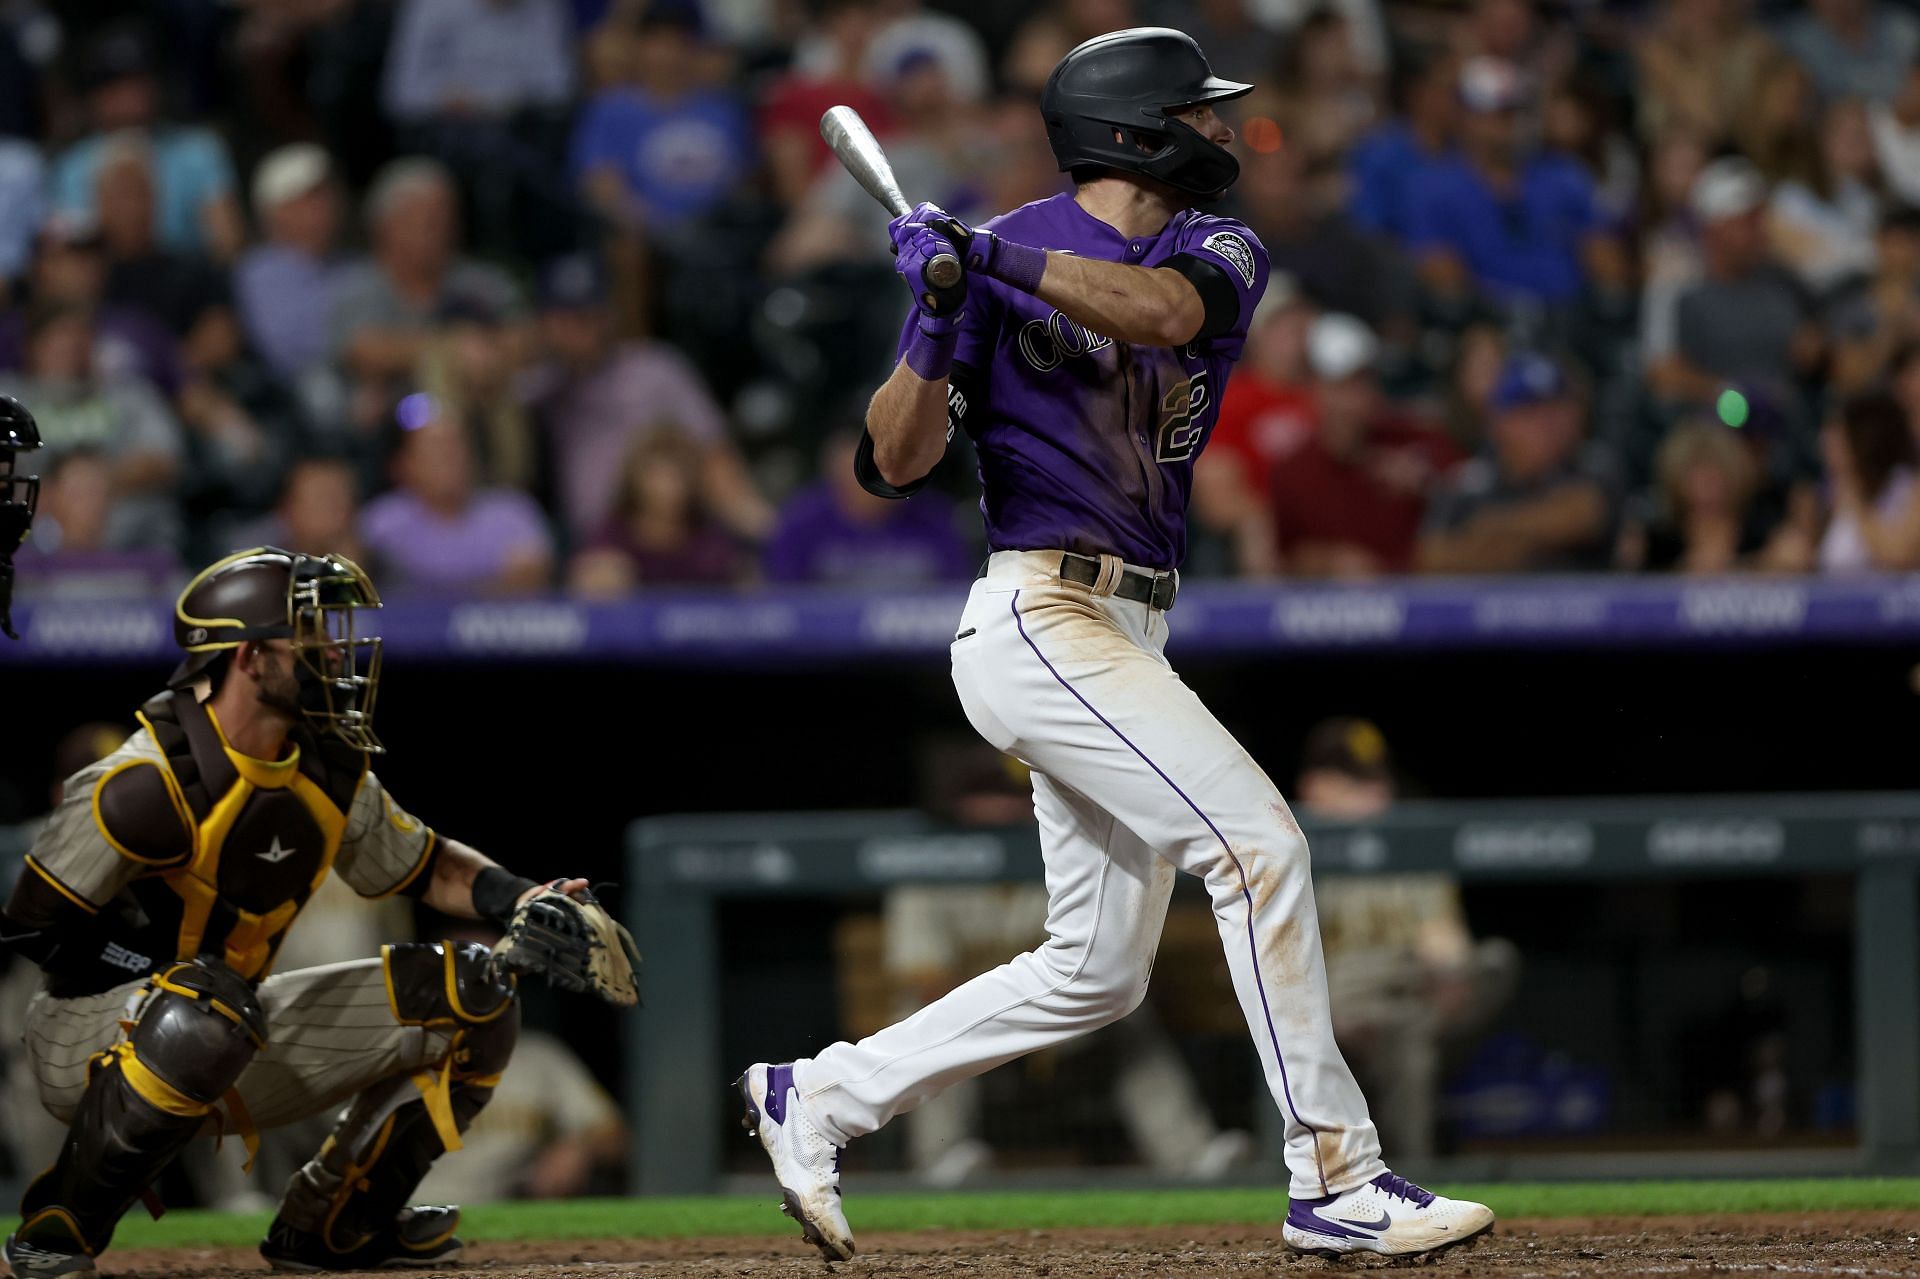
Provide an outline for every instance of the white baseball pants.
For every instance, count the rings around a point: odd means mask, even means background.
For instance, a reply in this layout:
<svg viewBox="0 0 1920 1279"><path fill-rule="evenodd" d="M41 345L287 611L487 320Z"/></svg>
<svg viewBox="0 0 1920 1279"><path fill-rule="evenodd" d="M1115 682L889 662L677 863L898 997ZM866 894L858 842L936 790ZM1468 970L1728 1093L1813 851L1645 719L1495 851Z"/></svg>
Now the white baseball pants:
<svg viewBox="0 0 1920 1279"><path fill-rule="evenodd" d="M1335 1045L1305 840L1273 782L1175 674L1164 657L1166 615L1058 580L1059 552L999 552L973 589L952 648L954 681L970 721L988 742L1031 765L1049 896L1046 944L960 986L907 1019L855 1043L840 1042L795 1065L795 1079L813 1121L838 1144L873 1131L957 1081L1111 1023L1134 1009L1145 995L1177 867L1207 883L1235 988L1285 1128L1291 1194L1314 1197L1350 1190L1384 1171L1365 1100Z"/></svg>

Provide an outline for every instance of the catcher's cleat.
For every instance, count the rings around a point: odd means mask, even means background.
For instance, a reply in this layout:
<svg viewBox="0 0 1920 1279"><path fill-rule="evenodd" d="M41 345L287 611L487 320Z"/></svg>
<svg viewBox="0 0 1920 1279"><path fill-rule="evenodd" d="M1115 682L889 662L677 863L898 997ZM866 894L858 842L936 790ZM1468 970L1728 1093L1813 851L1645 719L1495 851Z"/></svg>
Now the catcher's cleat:
<svg viewBox="0 0 1920 1279"><path fill-rule="evenodd" d="M842 1207L840 1187L840 1149L808 1118L794 1085L791 1064L770 1065L762 1063L751 1066L736 1082L746 1106L741 1125L751 1134L757 1136L770 1158L783 1194L783 1211L800 1223L804 1239L818 1248L828 1261L851 1260L856 1247Z"/></svg>
<svg viewBox="0 0 1920 1279"><path fill-rule="evenodd" d="M93 1259L83 1252L76 1253L50 1248L19 1240L17 1236L9 1235L0 1251L11 1268L16 1279L56 1279L60 1276L95 1274L96 1268Z"/></svg>
<svg viewBox="0 0 1920 1279"><path fill-rule="evenodd" d="M455 1235L459 1220L459 1208L451 1206L421 1206L402 1209L391 1227L343 1253L328 1246L320 1235L295 1227L277 1215L258 1251L274 1270L305 1273L386 1269L427 1269L452 1267L460 1261L463 1245Z"/></svg>
<svg viewBox="0 0 1920 1279"><path fill-rule="evenodd" d="M1482 1204L1438 1196L1388 1171L1353 1190L1319 1199L1292 1199L1283 1230L1283 1240L1293 1250L1333 1259L1362 1252L1392 1255L1434 1254L1478 1238L1494 1227L1494 1213Z"/></svg>

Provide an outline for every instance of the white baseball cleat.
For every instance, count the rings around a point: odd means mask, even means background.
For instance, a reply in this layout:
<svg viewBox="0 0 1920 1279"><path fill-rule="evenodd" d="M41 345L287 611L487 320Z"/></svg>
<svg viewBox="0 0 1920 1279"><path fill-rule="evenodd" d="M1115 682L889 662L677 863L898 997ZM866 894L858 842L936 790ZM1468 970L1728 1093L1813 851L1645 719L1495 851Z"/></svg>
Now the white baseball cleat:
<svg viewBox="0 0 1920 1279"><path fill-rule="evenodd" d="M828 1261L851 1260L856 1247L842 1207L840 1188L840 1148L817 1129L807 1114L794 1085L791 1064L753 1064L736 1082L746 1106L742 1123L749 1133L757 1136L770 1158L783 1194L783 1212L800 1222L805 1240L815 1245Z"/></svg>
<svg viewBox="0 0 1920 1279"><path fill-rule="evenodd" d="M1316 1199L1292 1199L1283 1230L1284 1243L1296 1251L1332 1258L1361 1252L1402 1255L1438 1252L1477 1238L1493 1228L1494 1213L1482 1204L1438 1196L1388 1171L1351 1191Z"/></svg>

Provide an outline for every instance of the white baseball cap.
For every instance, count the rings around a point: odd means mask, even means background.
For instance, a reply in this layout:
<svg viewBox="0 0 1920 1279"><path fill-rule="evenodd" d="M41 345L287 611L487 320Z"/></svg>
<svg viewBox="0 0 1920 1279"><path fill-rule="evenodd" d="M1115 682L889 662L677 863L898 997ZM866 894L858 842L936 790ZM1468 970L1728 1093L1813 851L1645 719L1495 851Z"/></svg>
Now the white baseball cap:
<svg viewBox="0 0 1920 1279"><path fill-rule="evenodd" d="M1378 353L1379 343L1370 327L1354 316L1340 313L1328 313L1317 318L1308 331L1307 350L1309 364L1317 377L1330 381L1342 379L1372 368Z"/></svg>
<svg viewBox="0 0 1920 1279"><path fill-rule="evenodd" d="M1689 194L1689 207L1699 221L1705 223L1743 216L1760 207L1767 199L1767 182L1758 168L1750 160L1730 155L1707 164L1696 177Z"/></svg>
<svg viewBox="0 0 1920 1279"><path fill-rule="evenodd" d="M252 197L256 213L262 215L280 204L311 192L331 176L332 164L328 153L318 145L307 143L293 143L275 150L262 160L255 173L252 185Z"/></svg>

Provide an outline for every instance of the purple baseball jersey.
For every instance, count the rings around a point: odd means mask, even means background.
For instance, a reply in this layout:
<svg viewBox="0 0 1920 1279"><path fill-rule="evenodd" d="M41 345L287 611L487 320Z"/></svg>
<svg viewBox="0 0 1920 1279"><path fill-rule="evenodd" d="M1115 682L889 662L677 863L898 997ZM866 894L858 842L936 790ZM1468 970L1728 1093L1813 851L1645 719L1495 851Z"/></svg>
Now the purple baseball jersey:
<svg viewBox="0 0 1920 1279"><path fill-rule="evenodd" d="M995 550L1063 549L1090 555L1110 553L1136 565L1173 569L1184 559L1192 468L1215 422L1227 376L1241 352L1250 319L1268 281L1268 256L1254 235L1238 221L1189 210L1179 211L1157 235L1126 238L1063 194L1023 206L985 224L1005 240L1096 259L1154 267L1182 254L1198 258L1219 270L1238 295L1238 315L1230 330L1176 349L1130 344L1093 334L1037 298L992 279L972 279L950 382L950 425L964 429L977 445L988 544ZM903 352L915 325L910 315L899 346Z"/></svg>

